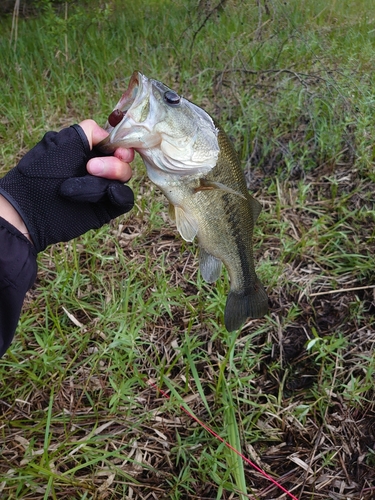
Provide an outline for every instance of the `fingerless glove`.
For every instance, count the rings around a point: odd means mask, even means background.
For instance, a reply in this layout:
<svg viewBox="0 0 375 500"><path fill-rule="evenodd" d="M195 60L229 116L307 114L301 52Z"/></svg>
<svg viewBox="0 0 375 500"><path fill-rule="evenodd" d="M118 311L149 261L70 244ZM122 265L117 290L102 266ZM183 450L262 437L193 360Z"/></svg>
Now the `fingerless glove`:
<svg viewBox="0 0 375 500"><path fill-rule="evenodd" d="M129 187L118 181L92 176L87 173L86 164L90 158L104 155L90 150L89 142L82 128L78 124L57 132L48 132L39 143L22 158L18 165L0 180L0 193L10 202L23 218L37 252L44 250L47 246L53 243L68 241L92 229L98 228L118 216L130 210L134 204L133 192Z"/></svg>

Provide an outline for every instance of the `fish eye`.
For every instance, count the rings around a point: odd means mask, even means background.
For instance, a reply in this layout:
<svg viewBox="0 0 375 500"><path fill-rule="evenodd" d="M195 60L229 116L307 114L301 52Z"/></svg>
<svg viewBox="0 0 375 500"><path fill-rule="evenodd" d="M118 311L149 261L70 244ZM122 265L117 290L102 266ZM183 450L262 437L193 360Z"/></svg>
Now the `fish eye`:
<svg viewBox="0 0 375 500"><path fill-rule="evenodd" d="M170 105L175 106L179 104L181 99L179 95L176 93L172 91L169 90L164 93L164 99L166 103Z"/></svg>

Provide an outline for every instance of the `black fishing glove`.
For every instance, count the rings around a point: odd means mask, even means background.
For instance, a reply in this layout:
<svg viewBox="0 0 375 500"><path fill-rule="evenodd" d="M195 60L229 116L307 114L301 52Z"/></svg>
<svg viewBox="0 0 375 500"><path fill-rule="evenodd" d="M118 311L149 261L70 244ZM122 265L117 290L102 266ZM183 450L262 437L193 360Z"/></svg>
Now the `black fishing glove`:
<svg viewBox="0 0 375 500"><path fill-rule="evenodd" d="M86 164L90 158L103 155L90 150L89 142L82 128L78 124L57 132L48 132L38 144L25 155L16 167L0 180L0 192L14 207L22 217L37 251L42 251L50 244L70 240L92 229L97 229L114 218L130 210L134 204L134 197L131 189L119 181L92 176L87 173Z"/></svg>

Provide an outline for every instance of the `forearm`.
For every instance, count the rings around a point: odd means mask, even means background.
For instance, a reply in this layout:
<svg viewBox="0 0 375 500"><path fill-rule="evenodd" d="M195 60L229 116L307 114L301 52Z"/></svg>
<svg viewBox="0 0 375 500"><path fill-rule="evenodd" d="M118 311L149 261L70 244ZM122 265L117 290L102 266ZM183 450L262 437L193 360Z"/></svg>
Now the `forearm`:
<svg viewBox="0 0 375 500"><path fill-rule="evenodd" d="M0 216L11 224L16 228L23 234L31 241L31 239L25 224L23 220L19 214L12 205L4 196L0 194Z"/></svg>
<svg viewBox="0 0 375 500"><path fill-rule="evenodd" d="M26 293L34 283L37 271L36 252L33 246L27 238L13 225L9 222L9 218L13 220L6 211L2 210L0 218L0 357L4 354L13 339L18 322L22 306ZM8 221L1 217L6 216Z"/></svg>

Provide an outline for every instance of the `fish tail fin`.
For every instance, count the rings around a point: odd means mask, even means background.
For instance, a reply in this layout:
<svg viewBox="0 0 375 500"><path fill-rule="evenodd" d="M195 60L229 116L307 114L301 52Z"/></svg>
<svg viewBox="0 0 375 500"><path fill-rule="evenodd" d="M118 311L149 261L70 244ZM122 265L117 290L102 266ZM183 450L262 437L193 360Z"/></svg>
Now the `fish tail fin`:
<svg viewBox="0 0 375 500"><path fill-rule="evenodd" d="M231 332L240 328L247 318L259 318L265 315L268 310L268 296L258 278L253 287L244 291L230 291L227 299L224 316L224 320L226 329Z"/></svg>

